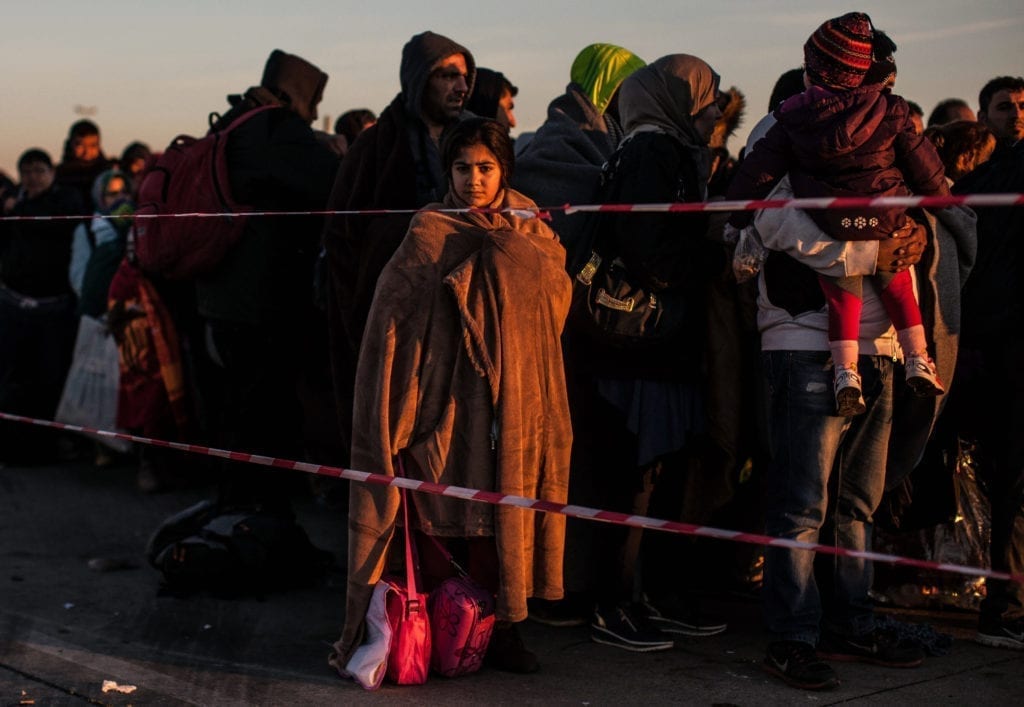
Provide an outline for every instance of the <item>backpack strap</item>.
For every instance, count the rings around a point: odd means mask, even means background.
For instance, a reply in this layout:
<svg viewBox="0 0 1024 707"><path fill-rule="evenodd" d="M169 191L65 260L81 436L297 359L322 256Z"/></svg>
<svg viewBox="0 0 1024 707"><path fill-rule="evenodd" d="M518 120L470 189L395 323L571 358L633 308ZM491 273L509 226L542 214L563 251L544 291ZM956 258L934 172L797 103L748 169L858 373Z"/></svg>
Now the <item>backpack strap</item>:
<svg viewBox="0 0 1024 707"><path fill-rule="evenodd" d="M243 95L235 94L227 97L231 107L224 115L214 111L208 115L209 133L219 132L229 128L242 117L256 110L260 110L271 107L284 107L284 103L271 91L263 87L252 87Z"/></svg>

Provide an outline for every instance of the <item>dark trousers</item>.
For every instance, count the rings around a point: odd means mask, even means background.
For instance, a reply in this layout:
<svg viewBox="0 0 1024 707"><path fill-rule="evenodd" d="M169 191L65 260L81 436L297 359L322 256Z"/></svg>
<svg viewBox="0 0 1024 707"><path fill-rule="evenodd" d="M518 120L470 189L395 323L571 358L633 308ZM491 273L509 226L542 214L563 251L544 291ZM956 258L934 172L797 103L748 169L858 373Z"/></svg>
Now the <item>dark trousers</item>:
<svg viewBox="0 0 1024 707"><path fill-rule="evenodd" d="M570 486L570 502L633 515L644 515L679 521L687 456L685 450L664 456L647 466L637 467L637 440L629 430L623 413L602 398L592 381L574 390L573 405L574 442ZM576 574L585 578L583 592L604 607L635 600L641 590L656 595L667 595L685 589L687 575L691 570L682 561L689 539L681 536L622 525L570 519L566 545L566 567L583 564ZM573 535L573 521L587 525Z"/></svg>
<svg viewBox="0 0 1024 707"><path fill-rule="evenodd" d="M70 365L77 329L74 297L70 295L40 299L25 297L0 285L0 411L48 420L53 419ZM54 436L51 431L0 420L0 452L6 457L31 456L53 450L39 447Z"/></svg>
<svg viewBox="0 0 1024 707"><path fill-rule="evenodd" d="M215 435L218 446L235 451L297 460L302 452L302 409L297 391L300 357L295 354L296 343L285 335L250 326L210 321L213 343L223 364L224 401ZM227 461L224 465L221 483L221 503L230 506L260 506L270 511L290 509L288 497L295 473L253 464Z"/></svg>

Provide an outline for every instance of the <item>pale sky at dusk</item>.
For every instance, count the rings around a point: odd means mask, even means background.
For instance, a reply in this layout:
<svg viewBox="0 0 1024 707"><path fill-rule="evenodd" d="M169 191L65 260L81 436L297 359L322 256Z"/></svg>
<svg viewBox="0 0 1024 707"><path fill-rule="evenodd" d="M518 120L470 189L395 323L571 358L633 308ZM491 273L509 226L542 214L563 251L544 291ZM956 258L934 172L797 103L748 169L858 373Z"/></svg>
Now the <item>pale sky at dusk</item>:
<svg viewBox="0 0 1024 707"><path fill-rule="evenodd" d="M17 157L28 147L43 147L59 162L68 127L83 114L100 125L105 154L116 157L129 142L140 139L159 151L178 133L202 134L209 112L226 110L225 94L240 92L259 81L265 59L274 47L302 56L330 74L317 126L350 108L366 106L378 114L399 90L398 69L402 46L413 34L429 29L448 36L471 49L479 65L503 71L520 89L515 108L520 125L512 134L533 130L543 121L549 101L564 91L573 57L588 43L607 42L625 46L649 62L669 53L690 53L705 59L722 77L723 87L736 86L747 96L746 120L728 145L734 155L766 108L771 87L781 72L801 65L803 41L824 20L854 10L867 12L898 44L896 92L921 105L926 115L944 97L962 97L976 110L978 89L996 75L1024 75L1024 8L1019 0L910 0L879 2L776 0L592 0L588 3L559 0L396 2L389 0L294 0L290 2L219 0L156 2L145 0L40 0L16 3L5 0L0 30L0 168L14 177Z"/></svg>

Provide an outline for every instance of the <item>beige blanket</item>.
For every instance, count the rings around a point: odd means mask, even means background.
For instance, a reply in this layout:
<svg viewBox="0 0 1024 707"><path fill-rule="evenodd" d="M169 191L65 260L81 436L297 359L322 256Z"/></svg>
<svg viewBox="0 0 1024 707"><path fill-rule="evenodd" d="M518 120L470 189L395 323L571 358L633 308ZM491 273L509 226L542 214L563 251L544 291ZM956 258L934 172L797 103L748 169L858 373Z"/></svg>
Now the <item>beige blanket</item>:
<svg viewBox="0 0 1024 707"><path fill-rule="evenodd" d="M352 468L394 475L393 459L400 452L414 463L405 464L407 474L430 481L566 502L571 435L560 339L571 296L571 285L564 268L565 252L554 233L541 220L506 214L443 214L425 211L415 216L408 233L378 281L359 357L354 411ZM495 536L501 565L497 618L512 621L526 619L526 597L561 598L564 516L411 492L422 531L449 537ZM398 509L399 493L393 488L354 483L350 495L346 624L330 661L341 669L362 639L366 611L373 587L387 567ZM533 202L509 188L502 203L511 208L530 208ZM443 207L456 206L449 195Z"/></svg>

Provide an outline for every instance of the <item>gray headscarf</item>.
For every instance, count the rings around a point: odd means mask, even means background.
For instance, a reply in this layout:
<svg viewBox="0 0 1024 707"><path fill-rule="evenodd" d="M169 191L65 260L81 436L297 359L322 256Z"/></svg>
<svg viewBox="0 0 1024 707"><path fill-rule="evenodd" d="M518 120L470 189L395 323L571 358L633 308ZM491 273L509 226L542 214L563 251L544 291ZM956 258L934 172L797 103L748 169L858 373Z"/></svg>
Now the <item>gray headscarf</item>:
<svg viewBox="0 0 1024 707"><path fill-rule="evenodd" d="M706 181L710 171L710 152L705 140L698 134L692 118L717 99L720 76L702 59L686 54L675 54L662 57L643 68L637 70L622 82L619 98L619 113L627 139L637 132L656 131L671 135L689 151L698 166L702 184Z"/></svg>
<svg viewBox="0 0 1024 707"><path fill-rule="evenodd" d="M694 129L693 117L716 100L720 78L708 64L699 58L684 54L674 54L662 57L645 67L637 70L624 81L620 89L619 111L624 131L628 134L643 126L653 127L674 137L685 145L700 145L704 142Z"/></svg>

